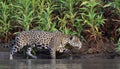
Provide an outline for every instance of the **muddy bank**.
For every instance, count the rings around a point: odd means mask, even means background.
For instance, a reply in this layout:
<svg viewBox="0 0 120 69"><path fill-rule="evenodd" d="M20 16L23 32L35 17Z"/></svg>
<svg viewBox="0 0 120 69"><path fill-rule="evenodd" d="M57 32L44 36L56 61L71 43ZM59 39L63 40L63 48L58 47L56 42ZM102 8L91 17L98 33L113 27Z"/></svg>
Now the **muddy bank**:
<svg viewBox="0 0 120 69"><path fill-rule="evenodd" d="M115 54L113 58L113 55L105 56L107 55L99 54L87 54L83 55L77 54L73 54L72 56L72 60L73 59L120 59L120 56L116 55ZM27 59L27 58L31 59L31 58L24 55L24 54L17 53L14 55L14 59ZM9 59L9 52L0 52L0 59ZM38 59L51 59L51 56L49 55L44 54L40 53L39 54L38 56L37 54ZM67 55L69 54L64 54L58 55L57 53L57 59L71 59L70 56L71 58L71 56Z"/></svg>
<svg viewBox="0 0 120 69"><path fill-rule="evenodd" d="M92 49L87 46L84 45L79 51L77 48L68 48L71 50L72 54L70 56L69 52L65 53L67 52L62 53L56 52L57 54L56 55L57 59L71 59L71 57L74 59L115 59L120 58L120 56L114 49L110 47L110 44L106 44L105 43L106 47L104 52L102 52L98 53L100 52L96 53L92 52ZM10 47L9 49L8 44L0 44L1 45L0 48L0 59L8 59L9 55L9 51ZM38 50L37 49L36 54L38 58L39 59L51 59L51 57L49 51L50 50L44 49L42 50ZM14 55L14 58L17 59L26 59L28 58L32 59L28 56L26 56L25 52L21 51L23 52L19 52Z"/></svg>

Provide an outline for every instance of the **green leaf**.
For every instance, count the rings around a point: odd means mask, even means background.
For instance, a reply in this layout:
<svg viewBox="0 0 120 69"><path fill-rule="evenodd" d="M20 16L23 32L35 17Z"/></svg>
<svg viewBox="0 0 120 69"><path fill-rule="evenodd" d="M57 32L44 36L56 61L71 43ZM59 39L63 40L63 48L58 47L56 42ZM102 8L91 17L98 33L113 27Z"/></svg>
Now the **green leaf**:
<svg viewBox="0 0 120 69"><path fill-rule="evenodd" d="M107 4L106 4L102 7L105 8L109 7L113 4L111 3L109 3Z"/></svg>
<svg viewBox="0 0 120 69"><path fill-rule="evenodd" d="M84 5L88 4L88 1L85 1L81 3L81 6Z"/></svg>

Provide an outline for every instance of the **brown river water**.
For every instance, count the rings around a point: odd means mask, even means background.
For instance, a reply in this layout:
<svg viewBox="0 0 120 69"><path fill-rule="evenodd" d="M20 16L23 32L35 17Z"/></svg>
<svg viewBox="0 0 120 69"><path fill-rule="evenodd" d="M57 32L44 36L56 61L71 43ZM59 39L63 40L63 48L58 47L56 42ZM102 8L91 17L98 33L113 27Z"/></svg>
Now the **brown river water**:
<svg viewBox="0 0 120 69"><path fill-rule="evenodd" d="M0 52L0 69L120 69L120 60L118 59L71 59L73 60L67 59L19 59L9 60L8 57L9 53L7 52Z"/></svg>

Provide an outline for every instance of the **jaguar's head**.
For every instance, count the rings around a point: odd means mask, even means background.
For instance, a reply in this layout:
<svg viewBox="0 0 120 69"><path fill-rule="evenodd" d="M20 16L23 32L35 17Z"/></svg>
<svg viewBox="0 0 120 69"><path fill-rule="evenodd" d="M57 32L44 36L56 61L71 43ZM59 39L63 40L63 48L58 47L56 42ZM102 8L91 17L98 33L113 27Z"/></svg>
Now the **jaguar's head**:
<svg viewBox="0 0 120 69"><path fill-rule="evenodd" d="M80 49L82 46L82 44L79 38L75 36L69 36L69 42L68 43L73 46L76 47L78 47Z"/></svg>

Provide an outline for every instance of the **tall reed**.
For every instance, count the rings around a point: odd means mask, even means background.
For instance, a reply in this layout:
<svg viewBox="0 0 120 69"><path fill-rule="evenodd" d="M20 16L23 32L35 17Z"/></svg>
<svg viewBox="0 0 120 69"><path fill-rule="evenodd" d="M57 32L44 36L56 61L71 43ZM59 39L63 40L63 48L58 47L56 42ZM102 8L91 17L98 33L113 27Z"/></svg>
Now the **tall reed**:
<svg viewBox="0 0 120 69"><path fill-rule="evenodd" d="M10 9L11 5L9 4L4 3L6 2L0 2L0 36L7 36L7 32L12 28L11 23L11 13L10 15L11 11L11 7Z"/></svg>
<svg viewBox="0 0 120 69"><path fill-rule="evenodd" d="M97 12L98 8L101 9L98 7L97 9L97 6L99 6L100 2L98 2L95 0L89 0L91 1L86 1L82 2L81 7L83 8L80 8L82 19L84 23L85 24L86 24L90 27L91 27L93 34L93 35L100 34L99 29L100 26L103 25L105 19L103 18L103 14L101 12Z"/></svg>
<svg viewBox="0 0 120 69"><path fill-rule="evenodd" d="M32 3L36 0L17 0L15 5L14 6L14 7L16 10L14 18L15 18L18 23L22 26L24 30L30 30L30 25L32 22L34 18L33 16L34 10L34 3Z"/></svg>
<svg viewBox="0 0 120 69"><path fill-rule="evenodd" d="M113 6L116 10L117 16L118 14L120 18L120 0L113 0L112 5L113 3Z"/></svg>
<svg viewBox="0 0 120 69"><path fill-rule="evenodd" d="M52 22L53 18L52 17L52 13L55 7L55 6L52 1L53 0L38 0L37 6L38 6L37 12L36 13L37 15L37 19L36 22L37 20L37 24L38 26L34 28L37 29L48 31L52 31L56 30L55 25L56 27L56 23Z"/></svg>
<svg viewBox="0 0 120 69"><path fill-rule="evenodd" d="M75 6L81 1L77 0L60 0L59 3L59 8L58 9L60 13L63 13L59 15L61 16L58 16L58 26L60 26L59 29L60 30L65 33L68 34L75 34L79 36L80 36L80 34L82 30L82 24L80 22L81 18L80 20L79 17L77 15L78 11L75 11Z"/></svg>
<svg viewBox="0 0 120 69"><path fill-rule="evenodd" d="M101 31L99 31L99 27L103 24L105 20L103 16L103 12L99 6L101 6L101 4L104 4L103 1L93 0L0 0L0 30L1 36L5 36L7 33L8 32L12 32L8 30L14 29L14 27L18 26L18 28L22 28L22 30L29 30L34 29L39 30L52 31L59 30L66 34L75 34L81 37L81 33L84 29L83 25L84 26L89 26L92 30L92 32L91 32L90 28L88 31L90 32L94 35L101 34ZM108 6L116 8L115 13L117 13L117 16L120 16L119 14L120 12L120 4L119 6L120 1L118 0L109 1L111 2L111 3L107 5L103 6L109 8ZM119 21L118 19L117 21Z"/></svg>

